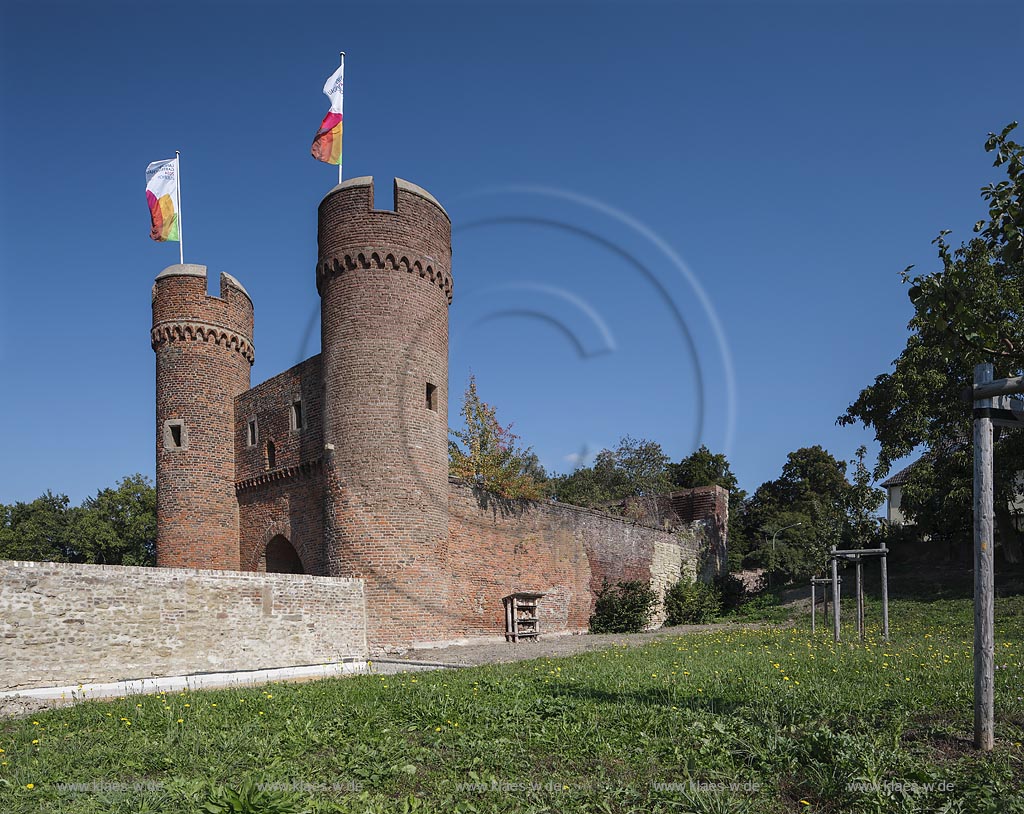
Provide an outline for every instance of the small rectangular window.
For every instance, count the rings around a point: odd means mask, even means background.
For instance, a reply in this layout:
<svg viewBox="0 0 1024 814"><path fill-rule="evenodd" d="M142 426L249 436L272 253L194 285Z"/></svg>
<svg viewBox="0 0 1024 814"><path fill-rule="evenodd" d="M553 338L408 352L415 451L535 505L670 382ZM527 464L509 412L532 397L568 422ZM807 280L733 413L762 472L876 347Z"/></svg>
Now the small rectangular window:
<svg viewBox="0 0 1024 814"><path fill-rule="evenodd" d="M162 430L162 442L164 450L171 450L188 449L188 433L183 419L171 419L164 422Z"/></svg>
<svg viewBox="0 0 1024 814"><path fill-rule="evenodd" d="M437 410L436 395L436 386L430 383L426 383L426 408L435 411Z"/></svg>
<svg viewBox="0 0 1024 814"><path fill-rule="evenodd" d="M292 430L299 430L303 429L303 417L302 404L301 400L296 400L292 402L291 409L291 420L290 422Z"/></svg>
<svg viewBox="0 0 1024 814"><path fill-rule="evenodd" d="M273 470L276 466L276 449L273 441L268 440L267 445L267 468Z"/></svg>
<svg viewBox="0 0 1024 814"><path fill-rule="evenodd" d="M247 432L247 445L251 447L256 445L258 442L257 427L257 423L255 419L248 421Z"/></svg>

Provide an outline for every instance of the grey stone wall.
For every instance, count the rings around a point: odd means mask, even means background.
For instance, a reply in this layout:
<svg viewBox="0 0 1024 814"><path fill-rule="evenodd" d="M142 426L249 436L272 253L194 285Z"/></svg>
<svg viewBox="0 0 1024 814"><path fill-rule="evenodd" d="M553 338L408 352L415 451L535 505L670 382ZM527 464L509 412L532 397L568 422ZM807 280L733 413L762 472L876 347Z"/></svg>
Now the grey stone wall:
<svg viewBox="0 0 1024 814"><path fill-rule="evenodd" d="M363 580L296 575L184 569L0 561L0 690L109 681L171 675L317 664L349 657L365 657L367 650Z"/></svg>

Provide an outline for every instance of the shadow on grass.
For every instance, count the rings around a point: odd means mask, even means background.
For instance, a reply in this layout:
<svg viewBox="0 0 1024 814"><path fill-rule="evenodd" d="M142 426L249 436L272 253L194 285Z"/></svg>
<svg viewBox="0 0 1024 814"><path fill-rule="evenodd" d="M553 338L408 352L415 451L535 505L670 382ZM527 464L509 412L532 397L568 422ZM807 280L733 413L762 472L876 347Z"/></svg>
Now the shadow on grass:
<svg viewBox="0 0 1024 814"><path fill-rule="evenodd" d="M557 699L564 698L612 706L628 706L652 708L700 710L721 714L729 714L744 706L739 700L695 693L683 696L671 693L667 690L654 687L634 690L619 690L613 691L564 683L550 685L546 692L550 694L537 700L543 709L543 702L550 701L552 714L560 714L563 708L558 704ZM539 713L544 717L544 712L542 708Z"/></svg>

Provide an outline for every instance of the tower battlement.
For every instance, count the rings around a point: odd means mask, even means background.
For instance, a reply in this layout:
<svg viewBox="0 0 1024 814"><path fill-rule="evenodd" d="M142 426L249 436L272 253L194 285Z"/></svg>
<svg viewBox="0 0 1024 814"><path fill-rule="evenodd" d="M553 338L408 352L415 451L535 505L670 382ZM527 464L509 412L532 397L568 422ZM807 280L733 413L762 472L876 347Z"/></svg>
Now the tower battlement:
<svg viewBox="0 0 1024 814"><path fill-rule="evenodd" d="M325 196L319 208L317 288L322 295L325 280L335 276L372 270L383 270L417 275L427 284L438 289L451 304L453 291L451 268L451 223L447 212L429 192L415 184L396 177L394 184L394 210L374 209L375 186L371 176L345 180Z"/></svg>
<svg viewBox="0 0 1024 814"><path fill-rule="evenodd" d="M176 264L166 268L156 278L152 290L153 324L151 335L151 343L154 349L166 342L205 341L232 348L241 354L251 366L255 360L252 340L254 321L252 301L246 290L236 278L226 273L220 274L220 297L207 295L207 266L192 264Z"/></svg>

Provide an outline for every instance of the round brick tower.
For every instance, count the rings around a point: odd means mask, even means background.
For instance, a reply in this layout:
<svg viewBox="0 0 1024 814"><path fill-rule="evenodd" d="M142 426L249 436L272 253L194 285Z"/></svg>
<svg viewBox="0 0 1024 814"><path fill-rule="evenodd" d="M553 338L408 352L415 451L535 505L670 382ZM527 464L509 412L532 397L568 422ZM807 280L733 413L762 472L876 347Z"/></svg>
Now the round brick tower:
<svg viewBox="0 0 1024 814"><path fill-rule="evenodd" d="M235 492L235 396L249 389L252 361L253 305L243 286L227 273L220 276L220 297L207 296L207 269L203 265L171 265L157 276L153 289L152 347L156 353L156 420L157 562L159 566L239 570L240 566L238 504Z"/></svg>
<svg viewBox="0 0 1024 814"><path fill-rule="evenodd" d="M449 608L450 566L448 559L448 308L452 298L450 219L431 194L409 182L395 179L393 211L375 209L372 177L347 179L328 194L319 205L317 284L321 298L322 364L324 385L325 551L329 574L366 579L369 640L377 647L399 646L444 635Z"/></svg>

